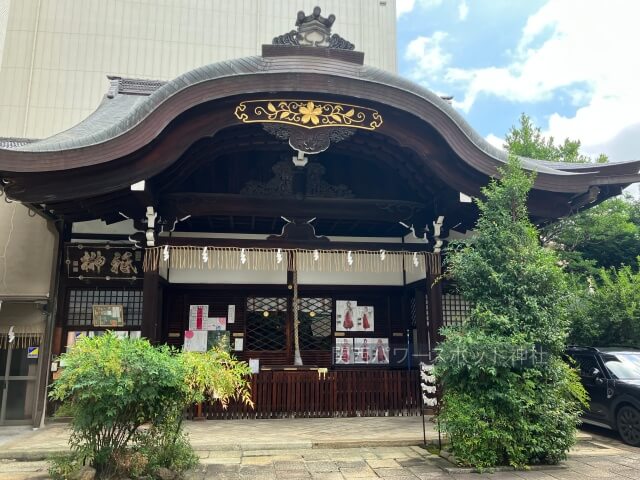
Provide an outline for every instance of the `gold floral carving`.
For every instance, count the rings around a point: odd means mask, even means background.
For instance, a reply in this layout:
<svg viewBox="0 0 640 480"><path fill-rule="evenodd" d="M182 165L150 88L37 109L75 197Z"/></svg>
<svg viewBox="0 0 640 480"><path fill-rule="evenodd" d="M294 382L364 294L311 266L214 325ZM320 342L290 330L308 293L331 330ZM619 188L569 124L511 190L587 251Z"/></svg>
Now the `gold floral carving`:
<svg viewBox="0 0 640 480"><path fill-rule="evenodd" d="M278 123L298 126L309 129L325 127L341 127L358 128L368 130L374 130L380 127L383 122L382 116L375 110L359 106L310 100L257 100L242 102L235 108L235 116L244 123Z"/></svg>

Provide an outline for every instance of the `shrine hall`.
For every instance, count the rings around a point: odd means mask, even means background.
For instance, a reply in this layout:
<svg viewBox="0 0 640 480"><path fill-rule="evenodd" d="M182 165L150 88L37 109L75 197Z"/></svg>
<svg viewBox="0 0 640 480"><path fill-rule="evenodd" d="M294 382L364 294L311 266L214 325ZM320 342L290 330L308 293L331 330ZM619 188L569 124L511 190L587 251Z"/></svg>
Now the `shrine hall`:
<svg viewBox="0 0 640 480"><path fill-rule="evenodd" d="M54 223L60 232L55 312L45 334L53 357L49 381L64 367L54 360L80 337L112 330L122 337L146 337L152 342L198 351L221 345L251 365L255 409L232 404L224 412L217 404L201 405L190 414L214 418L267 418L287 416L413 415L422 407L418 391L419 364L432 362L441 327L462 323L470 307L443 275L441 253L450 241L471 236L478 213L473 200L506 163L508 154L488 144L445 99L403 77L366 65L364 52L331 30L336 19L315 9L310 15L299 12L293 31L276 36L271 44L263 45L261 55L206 65L166 82L109 76L110 87L95 111L79 124L52 137L0 149L0 173L4 194ZM533 223L543 225L616 195L639 178L640 161L603 164L564 164L521 158L523 169L536 175L528 206Z"/></svg>

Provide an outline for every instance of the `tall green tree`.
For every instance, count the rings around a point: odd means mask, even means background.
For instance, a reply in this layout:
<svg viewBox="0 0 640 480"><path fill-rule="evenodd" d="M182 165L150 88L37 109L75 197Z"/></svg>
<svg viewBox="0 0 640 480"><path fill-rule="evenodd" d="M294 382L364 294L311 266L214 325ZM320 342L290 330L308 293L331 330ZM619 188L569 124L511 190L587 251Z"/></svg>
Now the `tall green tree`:
<svg viewBox="0 0 640 480"><path fill-rule="evenodd" d="M636 346L640 345L640 269L633 270L630 264L620 268L600 269L588 288L583 288L574 295L574 307L571 311L572 325L570 336L570 341L575 344L600 346L619 345ZM637 257L636 267L640 266L640 257Z"/></svg>
<svg viewBox="0 0 640 480"><path fill-rule="evenodd" d="M562 460L575 440L575 431L585 394L575 373L561 359L568 331L566 275L558 265L558 258L554 252L541 246L537 230L530 222L526 206L527 197L534 180L523 171L516 156L511 156L507 165L501 172L501 179L490 183L483 191L484 199L477 201L480 214L472 239L453 247L448 254L448 272L464 297L474 305L469 318L461 328L444 330L446 340L442 343L436 371L444 387L443 403L439 422L450 437L453 450L458 460L466 464L481 467L509 464L519 467L535 463L554 463Z"/></svg>
<svg viewBox="0 0 640 480"><path fill-rule="evenodd" d="M504 148L515 155L537 159L557 162L578 163L606 163L608 159L607 155L601 154L594 159L579 153L581 145L580 140L571 140L567 138L560 144L556 144L553 137L546 138L542 135L540 127L537 127L529 116L524 113L519 117L519 126L512 126L505 137L505 141Z"/></svg>
<svg viewBox="0 0 640 480"><path fill-rule="evenodd" d="M635 258L640 250L640 202L629 197L610 199L590 208L562 219L544 228L542 236L546 244L557 249L568 270L586 277L597 275L600 267L609 268L624 265L635 265ZM604 163L609 160L603 153L594 159L579 153L581 141L567 139L561 144L556 144L553 137L546 138L528 115L522 113L519 119L519 124L511 127L505 138L504 146L511 154L549 161L575 163Z"/></svg>
<svg viewBox="0 0 640 480"><path fill-rule="evenodd" d="M609 199L596 206L560 220L544 229L543 236L546 243L558 249L561 257L566 261L568 271L585 276L597 277L600 268L618 268L624 265L637 267L636 257L640 252L640 201L628 196Z"/></svg>

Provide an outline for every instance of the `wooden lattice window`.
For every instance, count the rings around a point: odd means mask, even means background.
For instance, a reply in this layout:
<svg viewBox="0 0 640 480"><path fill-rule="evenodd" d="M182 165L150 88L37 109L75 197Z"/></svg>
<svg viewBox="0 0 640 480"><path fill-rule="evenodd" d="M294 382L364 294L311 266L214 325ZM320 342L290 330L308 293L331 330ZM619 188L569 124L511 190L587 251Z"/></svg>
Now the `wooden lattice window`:
<svg viewBox="0 0 640 480"><path fill-rule="evenodd" d="M125 327L140 327L142 322L143 306L143 294L142 290L133 290L124 288L122 289L72 289L68 290L65 312L66 316L64 320L66 326L74 326L91 327L93 324L93 305L122 305L124 312L124 321Z"/></svg>
<svg viewBox="0 0 640 480"><path fill-rule="evenodd" d="M299 304L298 318L299 320L299 338L301 350L322 350L331 351L331 344L333 303L331 298L301 298Z"/></svg>
<svg viewBox="0 0 640 480"><path fill-rule="evenodd" d="M468 317L470 309L470 305L461 295L455 294L443 294L442 298L443 326L460 326Z"/></svg>
<svg viewBox="0 0 640 480"><path fill-rule="evenodd" d="M251 297L247 299L246 322L247 350L254 351L262 351L285 350L286 344L287 298L277 297Z"/></svg>

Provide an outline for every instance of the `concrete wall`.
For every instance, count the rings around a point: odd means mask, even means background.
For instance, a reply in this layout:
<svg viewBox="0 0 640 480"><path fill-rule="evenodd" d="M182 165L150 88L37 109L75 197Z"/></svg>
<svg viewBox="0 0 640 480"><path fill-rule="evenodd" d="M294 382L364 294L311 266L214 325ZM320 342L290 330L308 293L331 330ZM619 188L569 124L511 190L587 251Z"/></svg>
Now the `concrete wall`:
<svg viewBox="0 0 640 480"><path fill-rule="evenodd" d="M396 32L395 1L363 0L112 0L0 0L0 6L9 4L4 52L0 69L0 136L44 138L77 124L95 109L107 89L106 74L167 80L196 67L222 60L259 54L261 45L294 28L296 14L301 8L309 15L316 4L320 4L325 16L334 13L337 18L333 30L356 45L356 49L365 52L365 63L396 72Z"/></svg>
<svg viewBox="0 0 640 480"><path fill-rule="evenodd" d="M3 51L5 38L6 34L8 19L8 14L10 2L12 0L0 0L0 60L3 56Z"/></svg>
<svg viewBox="0 0 640 480"><path fill-rule="evenodd" d="M33 217L29 216L27 208L18 203L7 204L2 196L0 200L0 298L27 296L46 298L49 294L56 236L49 228L45 219L37 215Z"/></svg>
<svg viewBox="0 0 640 480"><path fill-rule="evenodd" d="M17 333L27 332L34 333L44 333L44 316L39 305L32 303L3 303L0 313L0 332L6 332L10 326L14 326Z"/></svg>

